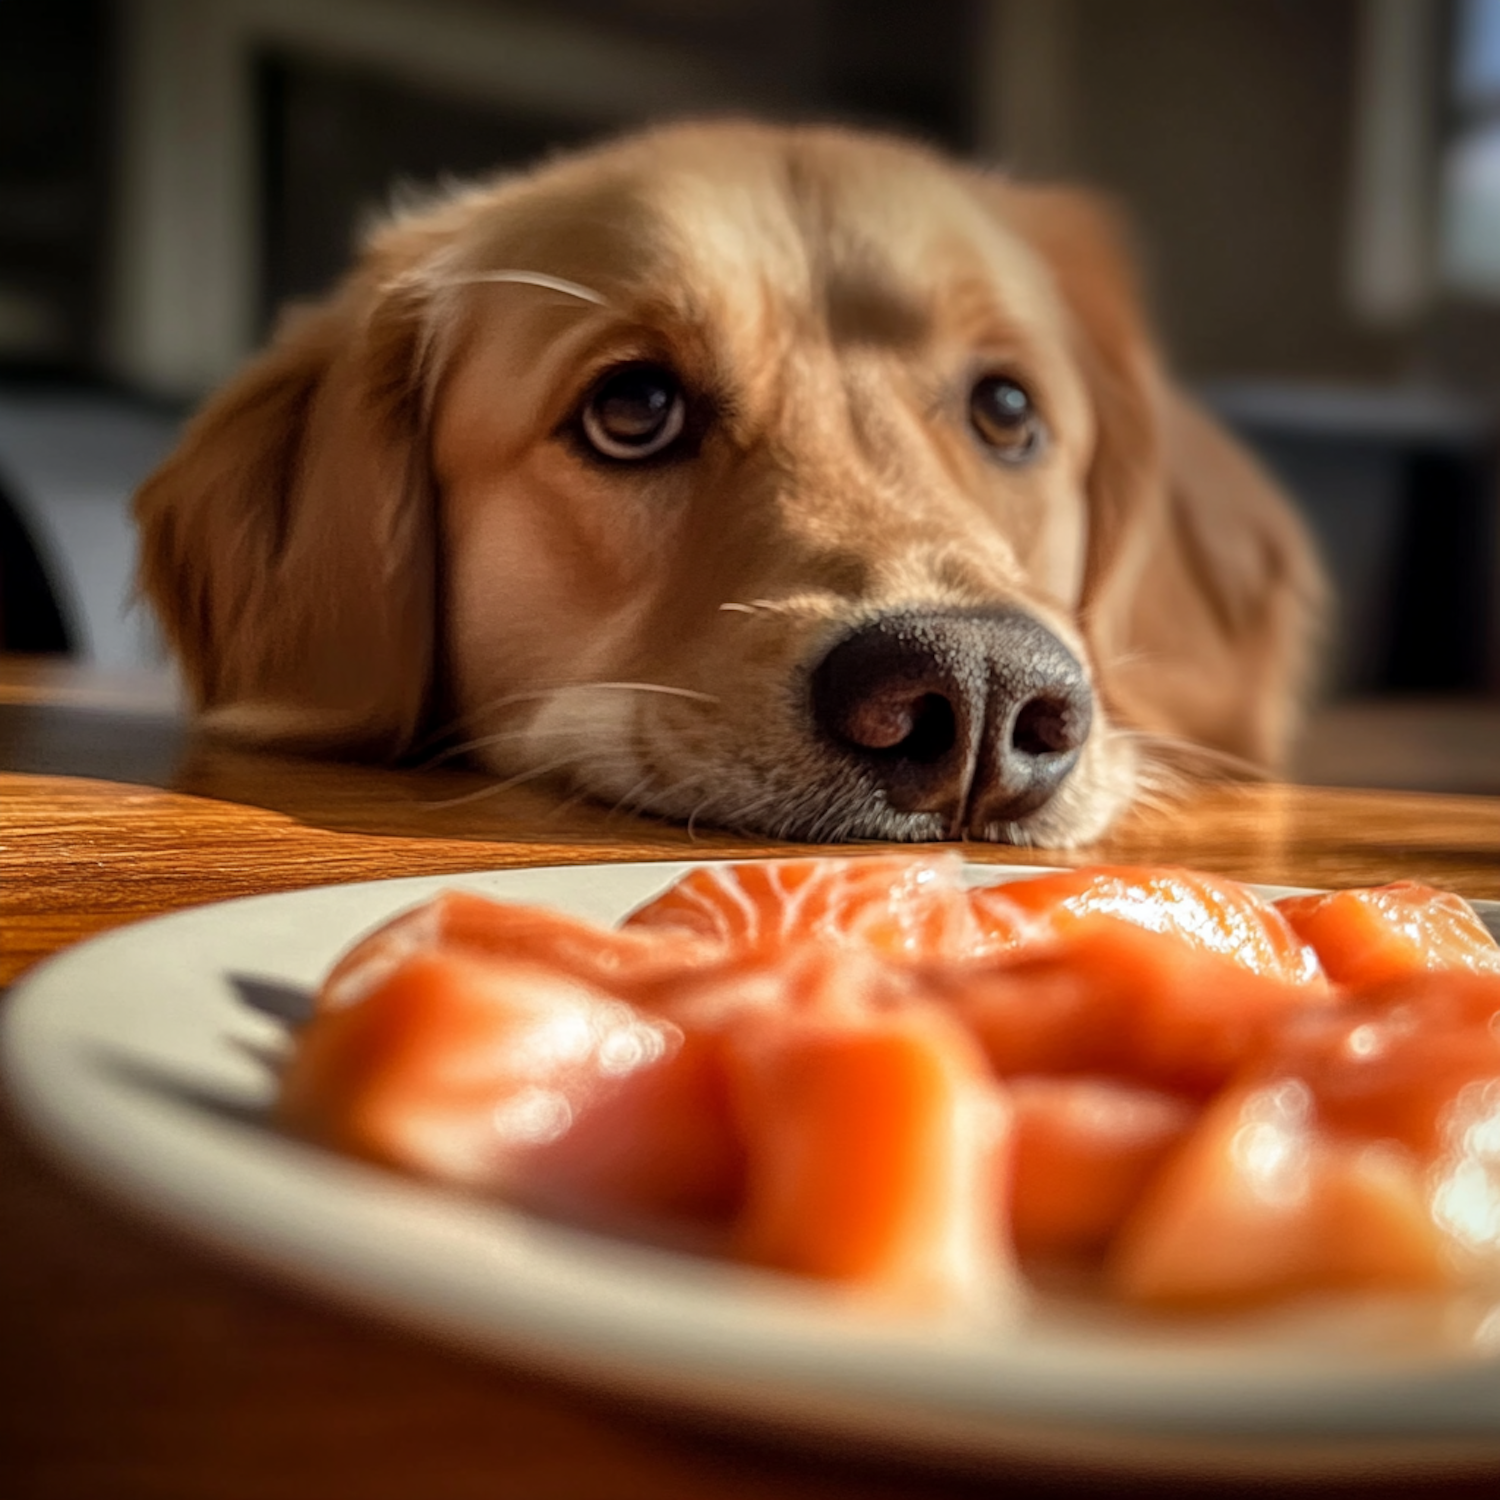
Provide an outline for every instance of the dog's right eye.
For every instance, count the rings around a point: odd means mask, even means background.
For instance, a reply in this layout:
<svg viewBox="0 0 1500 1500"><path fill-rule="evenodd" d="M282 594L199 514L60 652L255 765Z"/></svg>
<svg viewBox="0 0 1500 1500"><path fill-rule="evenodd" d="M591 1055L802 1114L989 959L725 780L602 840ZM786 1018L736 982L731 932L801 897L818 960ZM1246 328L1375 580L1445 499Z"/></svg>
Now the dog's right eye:
<svg viewBox="0 0 1500 1500"><path fill-rule="evenodd" d="M605 375L591 390L581 411L580 424L584 440L601 456L615 460L638 460L660 454L682 434L686 421L686 404L680 382L670 370L655 365L638 364L621 367Z"/></svg>
<svg viewBox="0 0 1500 1500"><path fill-rule="evenodd" d="M1028 391L1013 379L1000 375L988 375L977 381L970 394L969 411L971 425L984 444L1003 462L1010 464L1023 463L1035 455L1042 441L1043 431L1037 411Z"/></svg>

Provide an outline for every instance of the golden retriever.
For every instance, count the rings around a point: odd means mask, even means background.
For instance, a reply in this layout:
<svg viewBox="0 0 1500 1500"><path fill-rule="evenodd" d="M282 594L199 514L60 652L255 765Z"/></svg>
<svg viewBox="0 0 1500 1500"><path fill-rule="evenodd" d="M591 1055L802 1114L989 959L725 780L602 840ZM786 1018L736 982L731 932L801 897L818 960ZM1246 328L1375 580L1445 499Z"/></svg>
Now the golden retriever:
<svg viewBox="0 0 1500 1500"><path fill-rule="evenodd" d="M1165 378L1111 217L1085 194L1019 185L902 141L837 129L725 124L668 126L453 195L384 224L331 300L290 320L272 346L195 420L180 448L139 493L143 578L210 726L246 740L315 753L401 759L440 735L501 777L545 776L613 805L802 840L976 838L1061 846L1096 837L1137 792L1163 747L1195 746L1219 760L1273 767L1296 720L1321 593L1319 567L1293 511L1245 454Z"/></svg>

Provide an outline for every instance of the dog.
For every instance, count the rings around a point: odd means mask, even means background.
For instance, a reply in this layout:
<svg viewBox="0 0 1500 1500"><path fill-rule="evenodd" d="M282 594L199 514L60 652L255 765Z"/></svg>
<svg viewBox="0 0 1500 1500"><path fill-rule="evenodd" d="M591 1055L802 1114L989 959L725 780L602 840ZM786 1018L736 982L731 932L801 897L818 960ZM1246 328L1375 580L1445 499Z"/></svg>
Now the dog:
<svg viewBox="0 0 1500 1500"><path fill-rule="evenodd" d="M905 141L841 129L725 122L664 126L398 212L371 234L352 273L326 302L289 318L270 347L195 419L178 450L138 493L142 578L210 730L300 753L401 761L442 742L503 778L543 777L599 800L672 819L812 841L969 839L1064 847L1097 838L1171 760L1274 769L1297 722L1314 653L1324 583L1304 528L1270 479L1164 372L1113 212L1088 193L1015 182Z"/></svg>

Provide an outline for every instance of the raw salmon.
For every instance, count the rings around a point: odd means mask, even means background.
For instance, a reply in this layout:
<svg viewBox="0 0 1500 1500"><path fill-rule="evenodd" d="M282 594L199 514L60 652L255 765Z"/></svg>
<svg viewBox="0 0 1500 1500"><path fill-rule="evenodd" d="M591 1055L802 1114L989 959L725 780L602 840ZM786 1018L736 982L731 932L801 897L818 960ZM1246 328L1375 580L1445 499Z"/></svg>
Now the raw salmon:
<svg viewBox="0 0 1500 1500"><path fill-rule="evenodd" d="M721 947L684 935L668 945L653 934L613 930L545 908L501 902L471 892L448 890L388 921L355 943L337 962L320 988L318 1008L340 1007L360 1000L410 957L419 953L446 952L550 967L623 996L655 983L659 978L719 959Z"/></svg>
<svg viewBox="0 0 1500 1500"><path fill-rule="evenodd" d="M976 890L972 898L981 922L1016 931L1023 946L1068 939L1103 922L1125 924L1174 937L1196 949L1215 954L1253 972L1287 984L1315 985L1324 982L1315 952L1294 931L1282 913L1237 881L1176 868L1097 866L1053 873Z"/></svg>
<svg viewBox="0 0 1500 1500"><path fill-rule="evenodd" d="M907 1306L975 1308L1008 1297L1013 1288L1002 1214L1005 1109L973 1043L951 1019L931 1006L855 1014L843 1006L836 1013L806 1012L784 1019L749 1014L730 1031L726 1058L733 1104L747 1156L746 1194L734 1237L735 1251L747 1261L838 1282L886 1302Z"/></svg>
<svg viewBox="0 0 1500 1500"><path fill-rule="evenodd" d="M1445 1288L1500 1268L1500 977L1436 973L1417 976L1366 998L1295 1019L1253 1077L1225 1092L1151 1184L1118 1238L1111 1264L1111 1284L1125 1297L1155 1303L1232 1304L1317 1289Z"/></svg>
<svg viewBox="0 0 1500 1500"><path fill-rule="evenodd" d="M626 920L624 932L667 931L691 934L736 950L774 951L812 942L867 948L893 958L961 958L1009 946L1011 939L999 921L984 928L976 921L956 854L788 860L700 866Z"/></svg>
<svg viewBox="0 0 1500 1500"><path fill-rule="evenodd" d="M974 1308L1015 1295L1014 1260L1089 1262L1118 1296L1143 1304L1213 1308L1324 1289L1457 1287L1500 1276L1500 952L1464 903L1409 884L1268 905L1234 882L1172 869L1103 867L1053 874L970 893L956 856L803 860L700 867L612 933L558 914L453 891L369 934L334 967L285 1072L278 1114L290 1130L341 1150L627 1233L689 1223L753 1263L795 1271L899 1307Z"/></svg>
<svg viewBox="0 0 1500 1500"><path fill-rule="evenodd" d="M1116 1241L1108 1270L1111 1289L1130 1301L1188 1307L1229 1306L1320 1290L1373 1288L1434 1289L1450 1281L1444 1237L1433 1217L1417 1163L1400 1151L1332 1138L1319 1130L1312 1099L1295 1080L1230 1092L1211 1107L1199 1128L1149 1187Z"/></svg>
<svg viewBox="0 0 1500 1500"><path fill-rule="evenodd" d="M1106 1075L1201 1098L1221 1086L1249 1060L1257 1056L1288 1015L1332 1004L1332 994L1324 984L1290 984L1259 974L1219 954L1188 943L1174 932L1158 932L1111 919L1066 924L1064 937L999 964L936 967L923 975L932 996L949 1006L977 1038L999 1074Z"/></svg>
<svg viewBox="0 0 1500 1500"><path fill-rule="evenodd" d="M1103 1253L1159 1166L1192 1125L1199 1109L1186 1098L1105 1077L1024 1076L1006 1081L1012 1112L1012 1140L1006 1204L1014 1247L1023 1258L1087 1260Z"/></svg>
<svg viewBox="0 0 1500 1500"><path fill-rule="evenodd" d="M368 1159L589 1218L723 1213L737 1200L741 1153L731 1131L716 1056L669 1021L643 1012L564 972L528 963L476 958L464 952L423 952L412 954L364 992L358 1003L323 1010L303 1030L282 1081L278 1118L296 1134Z"/></svg>
<svg viewBox="0 0 1500 1500"><path fill-rule="evenodd" d="M1500 947L1467 902L1455 895L1419 883L1403 881L1379 887L1350 889L1283 899L1275 903L1299 936L1316 950L1330 980L1353 987L1364 987L1425 970L1451 969L1500 974Z"/></svg>

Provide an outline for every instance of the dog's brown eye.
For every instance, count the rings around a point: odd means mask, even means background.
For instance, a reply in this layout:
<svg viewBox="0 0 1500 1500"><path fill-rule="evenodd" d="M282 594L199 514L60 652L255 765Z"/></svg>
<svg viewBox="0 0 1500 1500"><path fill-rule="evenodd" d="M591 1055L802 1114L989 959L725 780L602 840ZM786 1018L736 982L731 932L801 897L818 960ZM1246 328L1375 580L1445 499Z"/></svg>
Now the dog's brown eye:
<svg viewBox="0 0 1500 1500"><path fill-rule="evenodd" d="M621 367L605 376L591 391L581 413L581 429L586 440L599 455L616 460L639 460L660 453L681 435L686 421L686 405L680 383L670 370L657 366L644 364Z"/></svg>
<svg viewBox="0 0 1500 1500"><path fill-rule="evenodd" d="M971 392L969 406L971 423L981 440L1001 458L1009 462L1020 462L1032 456L1039 446L1042 433L1040 420L1028 392L1014 380L1003 376L989 376L978 380Z"/></svg>

